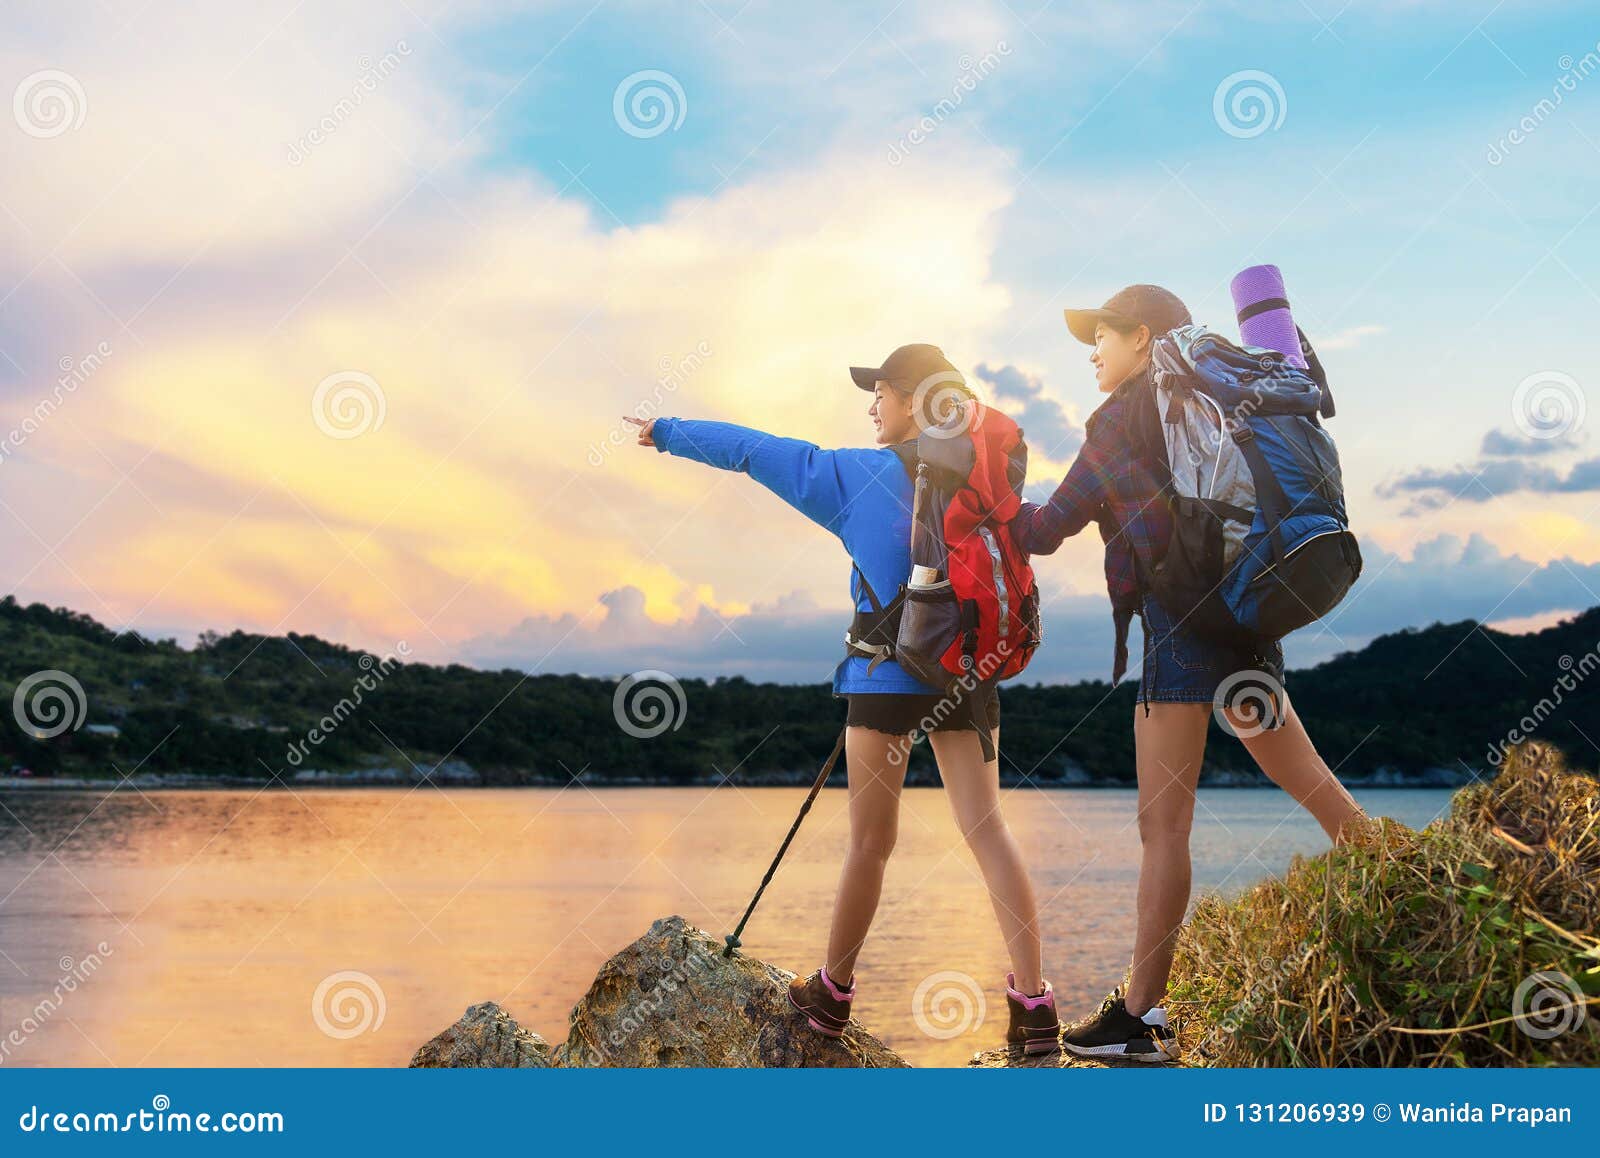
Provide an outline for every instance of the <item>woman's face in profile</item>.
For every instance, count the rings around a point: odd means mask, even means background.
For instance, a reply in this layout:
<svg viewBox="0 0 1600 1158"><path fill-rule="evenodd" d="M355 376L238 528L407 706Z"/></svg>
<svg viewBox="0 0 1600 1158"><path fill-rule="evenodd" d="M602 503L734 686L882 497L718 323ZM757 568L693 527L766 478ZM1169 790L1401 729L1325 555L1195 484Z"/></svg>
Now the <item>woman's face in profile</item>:
<svg viewBox="0 0 1600 1158"><path fill-rule="evenodd" d="M1095 335L1096 343L1090 355L1091 361L1095 368L1098 388L1102 393L1110 393L1140 367L1148 347L1148 328L1140 326L1130 333L1123 333L1102 322L1096 328Z"/></svg>
<svg viewBox="0 0 1600 1158"><path fill-rule="evenodd" d="M889 382L880 380L875 385L873 400L868 411L873 423L876 444L882 446L891 445L908 440L916 435L912 398L896 389Z"/></svg>

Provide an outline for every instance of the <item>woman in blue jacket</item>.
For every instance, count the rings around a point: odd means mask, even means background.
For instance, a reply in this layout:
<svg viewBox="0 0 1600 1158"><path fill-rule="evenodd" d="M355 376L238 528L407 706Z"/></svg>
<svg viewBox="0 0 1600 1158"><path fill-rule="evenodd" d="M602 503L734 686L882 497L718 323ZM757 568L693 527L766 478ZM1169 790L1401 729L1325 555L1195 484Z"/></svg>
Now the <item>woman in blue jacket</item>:
<svg viewBox="0 0 1600 1158"><path fill-rule="evenodd" d="M975 725L986 727L998 745L999 697L955 703L864 644L837 665L833 691L848 702L845 752L848 772L850 841L839 883L825 963L810 976L793 982L789 997L816 1031L838 1037L850 1017L855 963L878 906L886 863L895 844L901 791L913 732L927 733L959 827L981 870L1014 968L1007 978L1009 1041L1035 1054L1057 1049L1058 1024L1052 988L1043 978L1035 896L1020 851L999 810L998 756L986 761ZM870 409L876 448L834 450L721 422L630 418L642 446L728 470L744 472L840 539L852 561L851 592L859 627L909 579L913 488L901 449L970 392L937 346L909 345L896 350L881 367L851 369L855 383L874 394Z"/></svg>

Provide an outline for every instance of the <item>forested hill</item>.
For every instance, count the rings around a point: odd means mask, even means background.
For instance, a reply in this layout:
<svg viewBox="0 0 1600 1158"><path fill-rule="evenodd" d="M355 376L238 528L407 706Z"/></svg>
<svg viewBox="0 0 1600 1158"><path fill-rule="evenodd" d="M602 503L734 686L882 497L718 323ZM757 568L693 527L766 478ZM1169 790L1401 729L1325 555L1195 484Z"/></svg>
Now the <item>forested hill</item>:
<svg viewBox="0 0 1600 1158"><path fill-rule="evenodd" d="M86 615L0 600L0 686L13 710L0 713L0 772L110 777L137 772L290 780L320 771L408 777L443 760L441 780L503 784L587 782L754 783L804 781L828 751L844 714L826 686L755 684L740 677L637 686L618 704L619 680L394 662L303 635L206 634L194 649L109 630ZM1434 783L1486 773L1496 746L1528 734L1558 745L1581 767L1595 768L1600 724L1600 607L1536 634L1508 635L1467 622L1398 632L1315 668L1291 673L1289 688L1321 751L1346 781ZM1131 714L1136 690L1131 680L1113 691L1103 682L1007 686L1002 694L1006 778L1041 783L1132 782ZM1207 777L1224 782L1251 768L1239 744L1213 728ZM924 744L912 762L915 782L932 776ZM68 724L50 713L52 688ZM652 702L671 724L650 714Z"/></svg>

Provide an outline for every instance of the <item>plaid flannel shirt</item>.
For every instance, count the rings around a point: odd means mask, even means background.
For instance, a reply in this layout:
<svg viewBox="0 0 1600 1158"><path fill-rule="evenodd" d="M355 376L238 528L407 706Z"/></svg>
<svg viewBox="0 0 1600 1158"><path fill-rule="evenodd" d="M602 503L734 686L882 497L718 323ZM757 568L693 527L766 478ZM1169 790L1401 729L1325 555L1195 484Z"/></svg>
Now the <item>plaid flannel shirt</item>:
<svg viewBox="0 0 1600 1158"><path fill-rule="evenodd" d="M1148 374L1140 374L1121 385L1098 407L1086 425L1086 441L1062 482L1046 504L1025 503L1010 526L1015 544L1029 554L1052 554L1066 538L1079 532L1091 521L1096 522L1105 545L1105 573L1116 632L1112 682L1120 680L1127 667L1127 633L1132 616L1139 611L1142 598L1141 567L1147 568L1164 555L1171 534L1172 517L1165 498L1151 439L1161 438Z"/></svg>

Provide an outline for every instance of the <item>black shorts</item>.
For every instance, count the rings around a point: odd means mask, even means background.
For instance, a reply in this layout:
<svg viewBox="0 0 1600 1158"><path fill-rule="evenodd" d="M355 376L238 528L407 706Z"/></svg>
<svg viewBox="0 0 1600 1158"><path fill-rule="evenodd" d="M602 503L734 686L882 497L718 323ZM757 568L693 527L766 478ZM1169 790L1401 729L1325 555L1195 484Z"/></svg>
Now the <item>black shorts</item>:
<svg viewBox="0 0 1600 1158"><path fill-rule="evenodd" d="M990 730L999 729L1000 708L997 690L991 687L985 695L969 694L958 703L952 697L932 694L850 694L845 697L848 701L847 726L862 727L894 735L904 735L914 732L946 732L972 729L975 710L981 712L976 718L986 720Z"/></svg>

